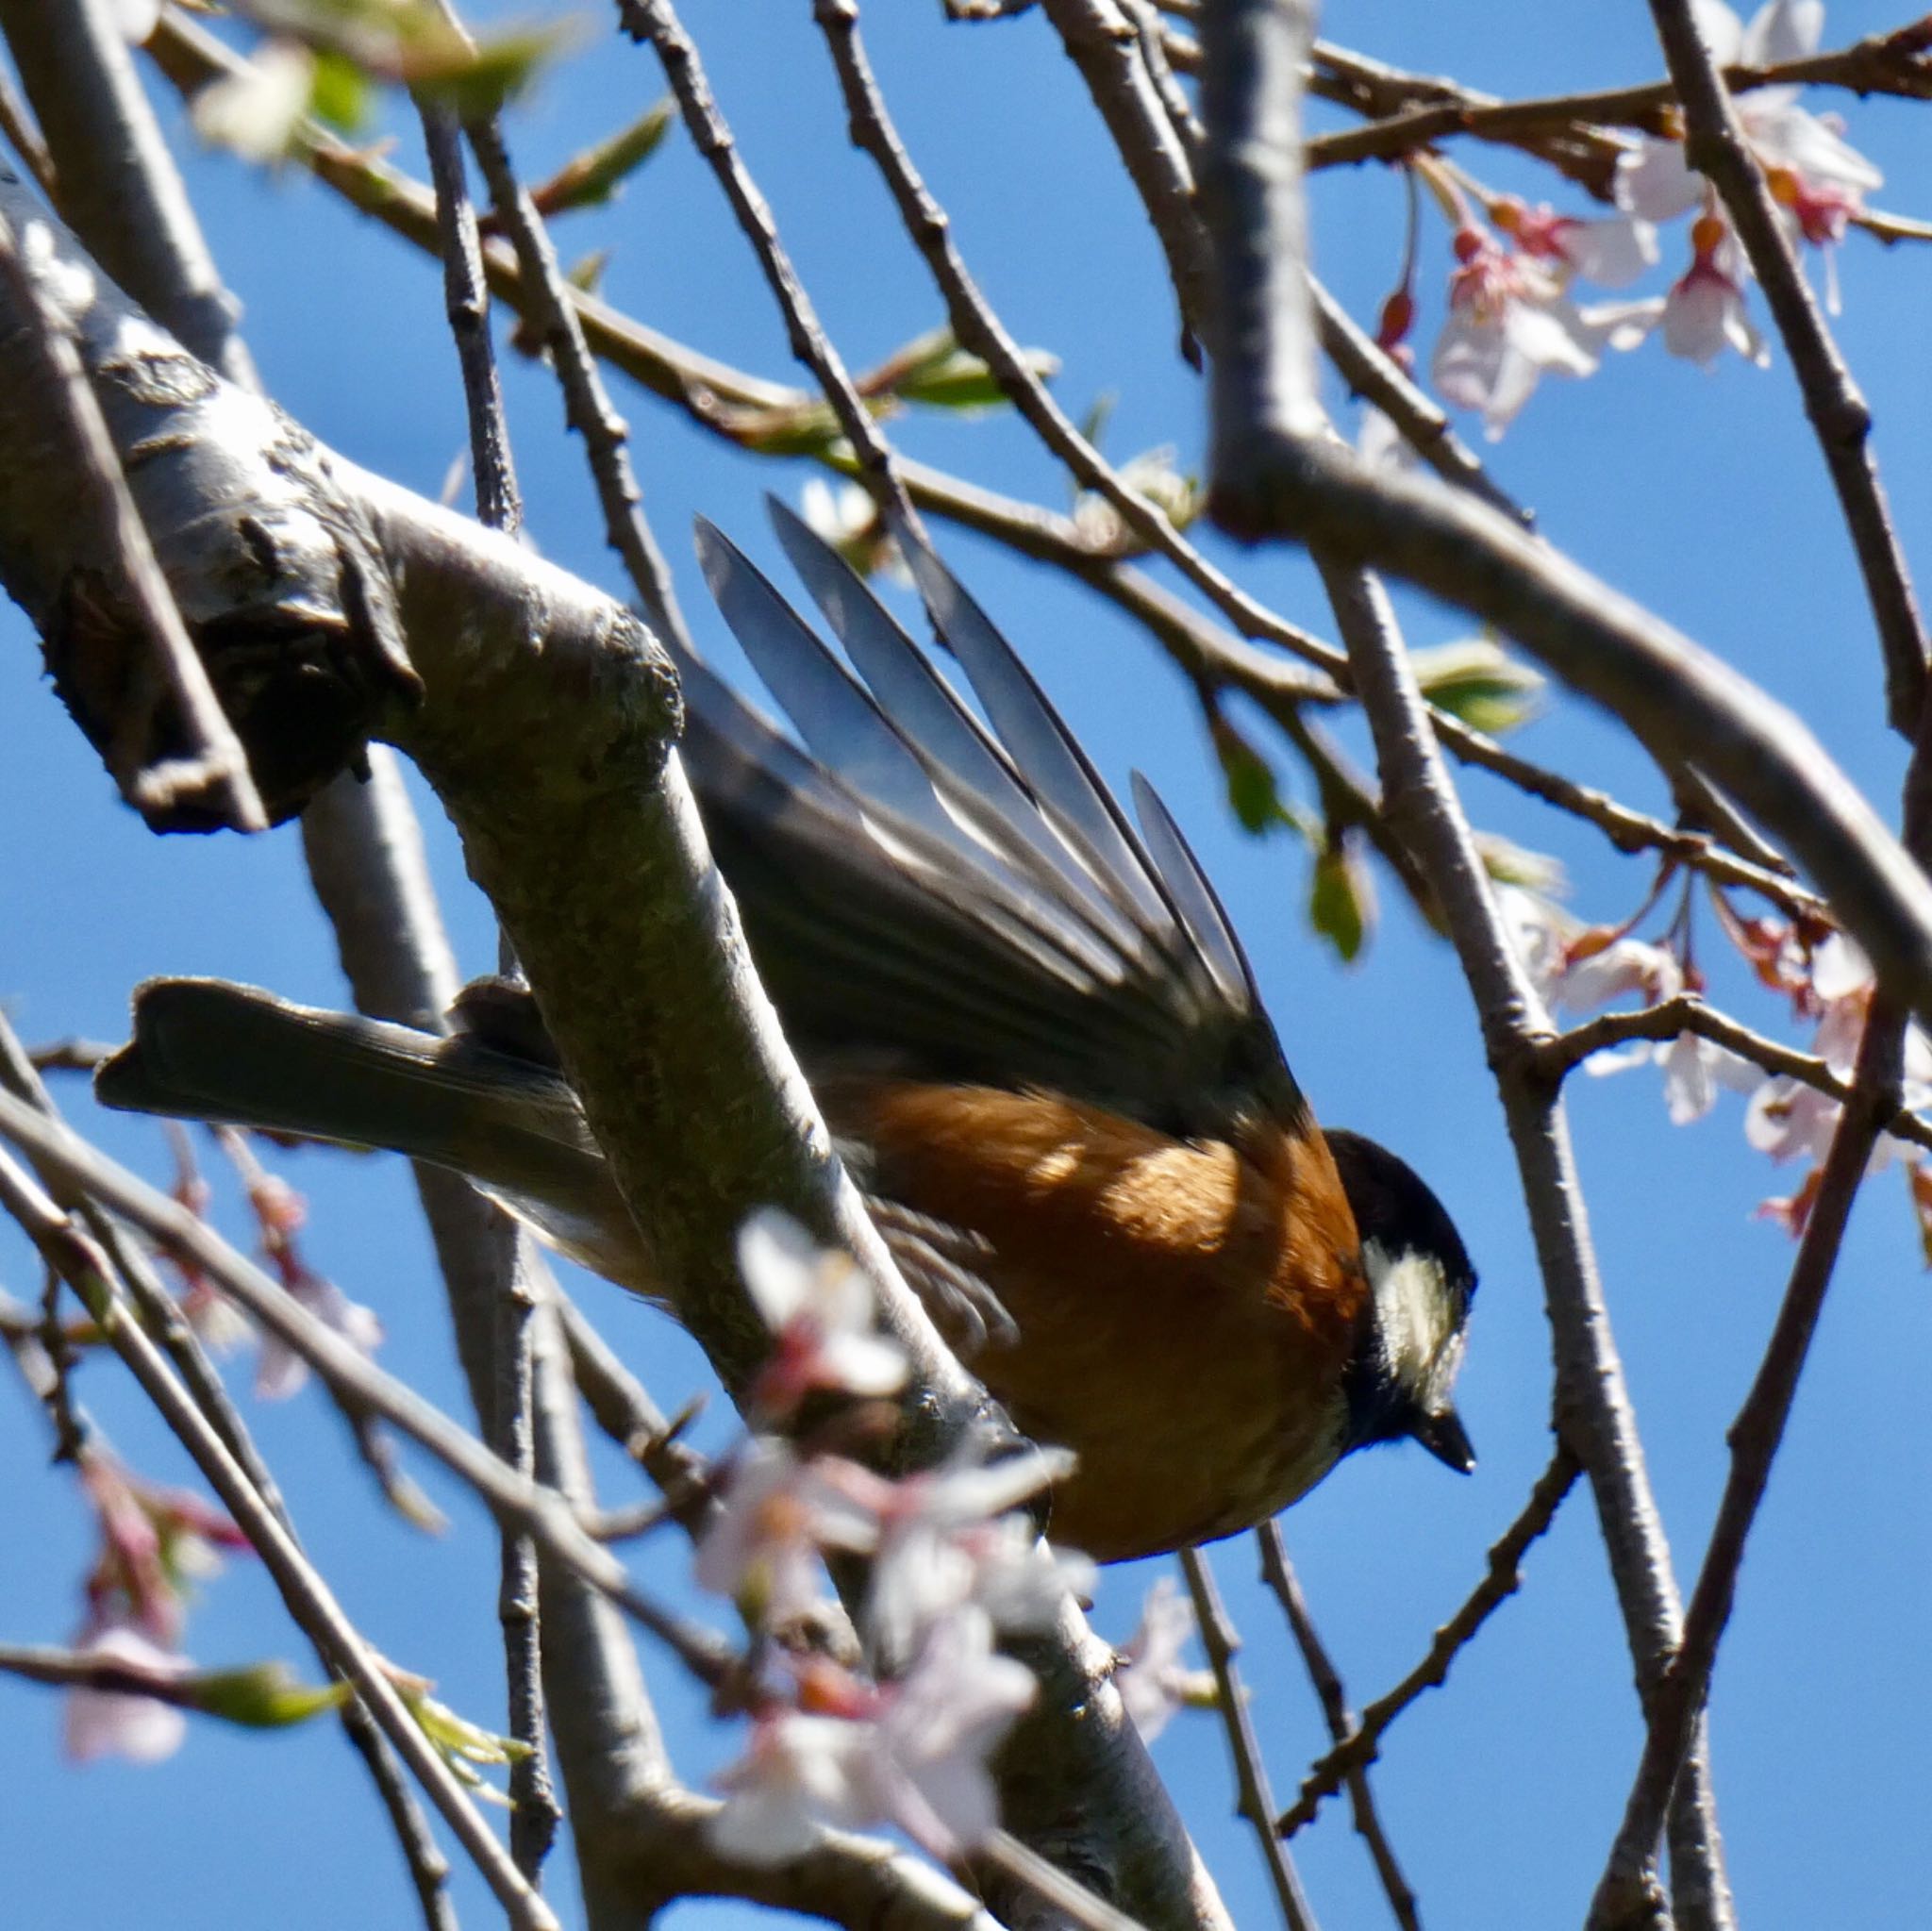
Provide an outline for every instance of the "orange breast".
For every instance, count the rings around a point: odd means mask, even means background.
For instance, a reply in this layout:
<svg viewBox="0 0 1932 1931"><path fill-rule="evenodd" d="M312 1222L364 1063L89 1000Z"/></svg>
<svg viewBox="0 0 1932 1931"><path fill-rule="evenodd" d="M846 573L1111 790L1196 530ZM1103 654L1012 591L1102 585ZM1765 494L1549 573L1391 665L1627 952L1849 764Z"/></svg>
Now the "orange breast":
<svg viewBox="0 0 1932 1931"><path fill-rule="evenodd" d="M1261 1126L1237 1142L1178 1143L1130 1119L1054 1096L890 1081L821 1091L836 1131L872 1150L874 1190L921 1213L983 1236L992 1252L983 1273L1020 1329L1017 1344L989 1348L972 1364L1029 1435L1074 1449L1080 1465L1054 1500L1053 1534L1107 1560L1229 1533L1265 1518L1311 1485L1332 1463L1343 1419L1341 1385L1366 1294L1356 1229L1324 1140Z"/></svg>

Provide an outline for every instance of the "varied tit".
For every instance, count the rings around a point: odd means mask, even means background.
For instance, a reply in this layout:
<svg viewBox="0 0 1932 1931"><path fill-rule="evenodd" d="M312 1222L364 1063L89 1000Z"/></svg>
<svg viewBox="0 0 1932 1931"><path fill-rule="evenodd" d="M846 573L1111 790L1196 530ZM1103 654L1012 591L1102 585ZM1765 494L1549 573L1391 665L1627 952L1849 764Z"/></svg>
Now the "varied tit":
<svg viewBox="0 0 1932 1931"><path fill-rule="evenodd" d="M681 664L690 715L683 754L759 970L843 1156L905 1276L1020 1428L1079 1457L1051 1500L1053 1535L1108 1561L1224 1537L1271 1518L1356 1448L1409 1437L1457 1471L1474 1460L1451 1400L1475 1275L1447 1213L1407 1164L1363 1137L1320 1129L1286 1062L1220 903L1160 801L1137 775L1138 835L1012 650L930 554L909 554L933 624L984 706L983 725L861 581L793 515L774 505L779 539L858 674L839 660L727 539L701 523L697 548L722 612L807 748L783 737L699 662ZM134 1040L97 1076L104 1103L399 1151L466 1173L565 1253L638 1292L664 1300L651 1255L610 1179L525 991L487 981L458 1004L452 1037L309 1010L220 981L159 980L137 993Z"/></svg>

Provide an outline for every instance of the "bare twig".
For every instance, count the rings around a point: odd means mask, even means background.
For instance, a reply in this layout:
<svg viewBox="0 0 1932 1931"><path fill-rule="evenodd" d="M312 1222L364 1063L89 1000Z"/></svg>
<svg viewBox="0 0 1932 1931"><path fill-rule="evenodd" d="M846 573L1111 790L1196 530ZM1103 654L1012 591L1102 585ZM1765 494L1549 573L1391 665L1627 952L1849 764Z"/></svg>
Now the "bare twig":
<svg viewBox="0 0 1932 1931"><path fill-rule="evenodd" d="M678 1430L570 1298L558 1291L555 1302L576 1386L600 1428L644 1470L662 1495L666 1510L694 1537L701 1535L714 1516L717 1507L706 1459L680 1439Z"/></svg>
<svg viewBox="0 0 1932 1931"><path fill-rule="evenodd" d="M1327 589L1376 745L1386 802L1436 885L1494 1065L1540 1257L1553 1333L1559 1430L1590 1474L1638 1681L1646 1693L1664 1669L1680 1629L1679 1600L1590 1246L1557 1090L1524 1074L1524 1052L1547 1023L1503 928L1471 833L1446 773L1385 591L1363 567L1380 549L1329 510L1332 449L1315 387L1304 288L1305 214L1298 167L1300 78L1311 32L1310 8L1289 0L1226 0L1204 16L1203 107L1210 141L1203 177L1222 279L1213 401L1213 505L1219 517L1248 537L1291 532L1307 541ZM1693 1752L1676 1803L1693 1823L1674 1834L1680 1863L1713 1899L1724 1894L1707 1763ZM1466 495L1432 483L1411 487L1410 499L1494 533L1533 574L1547 570L1546 553L1513 524ZM1845 805L1860 814L1857 847L1901 888L1881 831L1847 784ZM1729 788L1732 776L1705 741L1694 759Z"/></svg>
<svg viewBox="0 0 1932 1931"><path fill-rule="evenodd" d="M620 21L633 39L649 42L658 58L694 145L716 175L742 232L752 247L781 312L794 356L811 371L854 452L858 474L889 524L899 521L918 532L922 526L899 466L821 323L780 240L768 204L740 156L731 131L713 97L696 48L668 0L616 0Z"/></svg>
<svg viewBox="0 0 1932 1931"><path fill-rule="evenodd" d="M1523 1510L1489 1551L1487 1571L1481 1582L1451 1618L1437 1629L1425 1656L1391 1692L1368 1705L1346 1739L1312 1765L1295 1802L1276 1822L1277 1832L1289 1837L1313 1820L1321 1802L1342 1788L1351 1772L1375 1760L1381 1739L1400 1713L1428 1690L1444 1682L1457 1655L1473 1640L1488 1619L1520 1586L1520 1565L1526 1551L1546 1530L1582 1470L1576 1456L1559 1441L1548 1468L1536 1483Z"/></svg>
<svg viewBox="0 0 1932 1931"><path fill-rule="evenodd" d="M1119 152L1164 253L1180 310L1182 353L1198 364L1200 342L1211 340L1212 267L1195 203L1194 173L1183 139L1170 121L1132 25L1114 0L1043 0L1043 8L1084 82Z"/></svg>
<svg viewBox="0 0 1932 1931"><path fill-rule="evenodd" d="M690 641L664 556L641 508L641 494L627 451L627 426L611 405L570 301L546 227L516 177L497 122L473 122L465 130L491 191L496 217L511 241L566 403L567 421L582 436L605 516L607 540L623 559L650 624L665 637L689 649Z"/></svg>
<svg viewBox="0 0 1932 1931"><path fill-rule="evenodd" d="M236 328L239 307L223 283L158 125L142 93L118 9L107 0L0 0L0 23L49 152L58 187L53 205L88 241L108 275L167 325L192 354L243 386L255 387L255 369Z"/></svg>
<svg viewBox="0 0 1932 1931"><path fill-rule="evenodd" d="M946 213L929 192L897 134L873 75L859 33L858 0L815 0L814 14L831 52L845 104L851 139L877 165L906 227L943 297L955 337L966 350L982 359L1008 400L1081 487L1102 495L1141 545L1165 558L1247 636L1281 644L1331 672L1341 667L1341 655L1282 620L1245 593L1178 531L1162 509L1129 485L1062 410L974 281L954 241Z"/></svg>
<svg viewBox="0 0 1932 1931"><path fill-rule="evenodd" d="M452 111L425 100L420 109L435 188L444 262L445 304L462 375L478 519L487 526L513 532L521 518L508 426L491 335L479 237L462 160L459 125ZM562 1819L551 1780L545 1719L539 1573L536 1549L528 1537L505 1528L501 1539L498 1612L505 1650L508 1730L520 1746L508 1770L511 1856L535 1886ZM493 1358L491 1401L478 1417L493 1450L524 1477L534 1478L532 1327L540 1279L525 1232L497 1215L485 1239L494 1250L495 1302L491 1327ZM555 281L555 263L527 233L535 215L510 178L492 117L472 135L491 145L501 167L491 185L516 197L508 221L522 261L546 289ZM587 435L600 491L606 482L596 435ZM444 4L441 15L455 32L468 40L453 6ZM578 333L573 367L589 365ZM561 372L572 346L552 358ZM646 526L642 536L651 557L657 556Z"/></svg>
<svg viewBox="0 0 1932 1931"><path fill-rule="evenodd" d="M1384 591L1368 574L1335 565L1318 551L1317 559L1352 651L1389 797L1436 883L1480 1019L1511 1136L1542 1273L1553 1335L1557 1425L1589 1473L1641 1692L1647 1698L1675 1648L1680 1627L1679 1596L1590 1240L1559 1094L1535 1070L1533 1045L1548 1023L1504 930L1464 817L1439 755ZM1688 1760L1674 1801L1674 1873L1681 1896L1696 1895L1709 1906L1695 1922L1722 1928L1732 1922L1702 1740Z"/></svg>
<svg viewBox="0 0 1932 1931"><path fill-rule="evenodd" d="M1631 1040L1669 1041L1687 1032L1707 1039L1777 1076L1791 1079L1845 1105L1854 1097L1855 1084L1839 1075L1824 1059L1757 1033L1691 994L1680 994L1649 1007L1601 1014L1541 1043L1536 1055L1546 1075L1558 1078L1598 1051ZM1932 1122L1902 1107L1881 1124L1881 1131L1932 1151Z"/></svg>
<svg viewBox="0 0 1932 1931"><path fill-rule="evenodd" d="M1603 131L1616 125L1662 134L1667 112L1682 96L1681 77L1673 69L1674 79L1633 87L1507 102L1441 80L1408 76L1410 106L1402 107L1379 119L1340 134L1318 137L1307 143L1310 170L1371 159L1394 159L1441 139L1461 135L1526 148L1555 160L1540 144L1540 137L1565 132L1574 141L1600 143L1613 170L1616 146ZM1724 85L1735 93L1766 87L1813 84L1840 86L1861 94L1881 93L1932 100L1932 62L1927 62L1922 25L1863 39L1843 48L1762 67L1736 65L1722 70ZM1607 193L1608 175L1594 176L1565 169L1601 193Z"/></svg>
<svg viewBox="0 0 1932 1931"><path fill-rule="evenodd" d="M1320 345L1352 391L1387 415L1419 457L1445 481L1468 490L1493 508L1529 526L1534 517L1511 499L1456 432L1445 411L1358 325L1312 272L1307 278Z"/></svg>
<svg viewBox="0 0 1932 1931"><path fill-rule="evenodd" d="M0 1137L201 1268L258 1323L273 1332L322 1376L414 1440L476 1492L498 1517L578 1571L673 1650L695 1676L713 1688L728 1679L733 1666L732 1653L721 1640L642 1595L615 1558L584 1532L560 1496L517 1474L473 1436L302 1307L192 1214L11 1096L0 1092Z"/></svg>
<svg viewBox="0 0 1932 1931"><path fill-rule="evenodd" d="M25 102L22 98L10 75L0 73L0 132L13 148L48 199L58 203L58 189L52 160L40 131Z"/></svg>
<svg viewBox="0 0 1932 1931"><path fill-rule="evenodd" d="M75 1287L169 1428L182 1443L260 1557L297 1623L332 1666L345 1677L429 1795L516 1926L523 1931L558 1931L557 1919L519 1873L446 1764L409 1712L387 1673L274 1510L269 1507L144 1331L117 1287L107 1257L58 1209L23 1169L0 1153L0 1204L22 1224L46 1257ZM17 1123L22 1114L44 1139L35 1157L62 1166L53 1150L69 1137L46 1132L39 1115L8 1095L0 1103Z"/></svg>
<svg viewBox="0 0 1932 1931"><path fill-rule="evenodd" d="M519 1867L535 1884L562 1820L550 1775L546 1734L538 1558L531 1537L507 1530L502 1538L498 1608L507 1665L508 1731L525 1749L509 1766L510 1849ZM535 1258L527 1233L506 1219L496 1227L504 1257L495 1326L495 1401L488 1423L490 1442L506 1463L530 1481L537 1477L533 1415L534 1324L544 1276L528 1263Z"/></svg>
<svg viewBox="0 0 1932 1931"><path fill-rule="evenodd" d="M219 1679L230 1673L187 1671L156 1664L125 1660L95 1651L77 1651L40 1645L0 1644L0 1672L48 1687L140 1696L193 1712L209 1708L209 1674Z"/></svg>
<svg viewBox="0 0 1932 1931"><path fill-rule="evenodd" d="M1180 1561L1195 1608L1196 1619L1216 1687L1216 1698L1232 1756L1237 1791L1236 1811L1255 1831L1284 1923L1292 1931L1313 1931L1315 1920L1284 1839L1274 1829L1274 1805L1263 1757L1236 1664L1241 1640L1222 1600L1208 1557L1199 1547L1181 1550Z"/></svg>
<svg viewBox="0 0 1932 1931"><path fill-rule="evenodd" d="M424 102L420 109L442 244L445 310L458 359L466 405L477 516L488 526L514 532L523 520L498 375L490 331L489 298L475 213L469 194L458 123L448 108Z"/></svg>
<svg viewBox="0 0 1932 1931"><path fill-rule="evenodd" d="M1278 1520L1262 1524L1256 1534L1260 1552L1262 1578L1280 1603L1292 1638L1307 1668L1334 1742L1345 1744L1359 1725L1338 1671L1317 1629L1289 1556ZM1367 1846L1395 1920L1403 1931L1422 1931L1417 1899L1396 1858L1375 1806L1365 1765L1357 1763L1345 1773L1355 1828Z"/></svg>
<svg viewBox="0 0 1932 1931"><path fill-rule="evenodd" d="M1274 714L1292 706L1342 701L1331 675L1312 676L1244 645L1131 565L1091 546L1065 516L1005 497L899 455L896 466L916 504L1080 579L1141 624L1191 678L1242 691ZM743 443L751 435L747 423L791 420L813 404L802 391L765 382L670 341L580 291L565 288L593 352L717 435ZM1758 891L1786 911L1823 909L1823 902L1749 865L1699 835L1686 834L1522 757L1444 714L1436 714L1438 734L1450 750L1550 804L1597 825L1621 851L1660 849L1719 880ZM429 253L438 249L433 201L427 191L381 160L311 125L304 131L302 151L320 177L356 206ZM246 70L240 58L186 21L167 17L153 45L167 73L189 92L215 77ZM1258 635L1333 673L1346 671L1341 654L1270 612ZM514 258L503 243L485 247L491 290L522 315L536 312Z"/></svg>
<svg viewBox="0 0 1932 1931"><path fill-rule="evenodd" d="M69 1037L27 1048L26 1058L37 1073L77 1072L91 1074L118 1049L113 1043L78 1037Z"/></svg>
<svg viewBox="0 0 1932 1931"><path fill-rule="evenodd" d="M1871 446L1872 414L1827 327L1821 306L1799 264L1793 241L1708 48L1698 31L1690 0L1651 0L1651 10L1686 121L1686 159L1714 185L1763 291L1788 353L1840 502L1879 634L1889 716L1894 728L1910 738L1917 730L1926 682L1928 638ZM1932 97L1932 67L1914 58ZM1915 58L1926 44L1923 23L1916 33Z"/></svg>
<svg viewBox="0 0 1932 1931"><path fill-rule="evenodd" d="M1645 1744L1624 1815L1590 1913L1590 1931L1626 1931L1657 1923L1659 1903L1651 1871L1659 1829L1694 1736L1752 1525L1762 1499L1835 1266L1853 1205L1877 1139L1897 1108L1905 1020L1897 1007L1879 1000L1869 1015L1853 1076L1853 1094L1838 1121L1774 1327L1750 1390L1728 1434L1732 1465L1672 1663L1647 1698Z"/></svg>
<svg viewBox="0 0 1932 1931"><path fill-rule="evenodd" d="M1087 1931L1143 1931L1138 1921L1109 1904L1008 1831L995 1829L975 1853L987 1866L998 1870L1067 1922Z"/></svg>

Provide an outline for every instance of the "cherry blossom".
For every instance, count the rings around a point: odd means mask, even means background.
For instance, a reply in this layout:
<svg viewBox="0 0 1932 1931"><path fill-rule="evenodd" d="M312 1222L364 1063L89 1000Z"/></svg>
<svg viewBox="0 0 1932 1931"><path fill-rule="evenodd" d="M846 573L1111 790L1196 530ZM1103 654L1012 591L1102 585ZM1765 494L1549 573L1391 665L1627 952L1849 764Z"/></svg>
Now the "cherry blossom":
<svg viewBox="0 0 1932 1931"><path fill-rule="evenodd" d="M218 1550L245 1550L251 1547L233 1521L192 1492L143 1481L99 1445L88 1445L79 1454L80 1481L100 1527L101 1546L84 1585L85 1611L75 1647L156 1674L183 1675L190 1667L177 1650L186 1612L185 1582L219 1567ZM180 1709L139 1693L77 1689L69 1692L64 1718L65 1748L77 1762L116 1755L142 1763L158 1762L178 1747L186 1729Z"/></svg>
<svg viewBox="0 0 1932 1931"><path fill-rule="evenodd" d="M187 1721L183 1709L155 1697L133 1692L79 1688L68 1691L62 1715L63 1746L69 1758L80 1764L116 1756L142 1765L157 1763L173 1755L186 1738ZM75 1646L81 1652L159 1677L185 1675L190 1666L184 1658L126 1621L108 1621L83 1630Z"/></svg>
<svg viewBox="0 0 1932 1931"><path fill-rule="evenodd" d="M1813 115L1797 105L1801 89L1789 85L1751 89L1734 97L1746 140L1764 167L1771 189L1795 235L1826 251L1827 300L1835 311L1839 305L1833 250L1866 193L1883 184L1882 173L1845 141L1834 118ZM1773 66L1815 53L1822 38L1824 8L1815 0L1774 0L1758 11L1747 28L1721 0L1693 0L1699 31L1721 65ZM1621 161L1616 183L1617 205L1628 213L1656 222L1671 220L1707 203L1709 191L1704 177L1689 167L1682 141L1649 137ZM1724 290L1707 269L1690 291L1697 308L1722 309Z"/></svg>
<svg viewBox="0 0 1932 1931"><path fill-rule="evenodd" d="M1606 288L1623 288L1638 279L1659 259L1655 226L1651 222L1627 211L1602 218L1583 218L1560 214L1544 204L1532 208L1515 196L1498 196L1489 204L1489 213L1497 227L1509 236L1524 255Z"/></svg>
<svg viewBox="0 0 1932 1931"><path fill-rule="evenodd" d="M837 550L858 574L869 577L878 572L908 590L915 582L894 539L886 531L872 495L858 482L846 481L834 485L820 477L807 479L801 491L799 508L802 519L820 537Z"/></svg>
<svg viewBox="0 0 1932 1931"><path fill-rule="evenodd" d="M1436 388L1452 405L1482 412L1488 440L1496 441L1527 402L1544 373L1581 376L1596 371L1604 338L1564 292L1559 279L1541 264L1501 247L1480 228L1465 225L1454 238L1458 265L1450 277L1450 312L1435 349L1430 371Z"/></svg>
<svg viewBox="0 0 1932 1931"><path fill-rule="evenodd" d="M1632 992L1652 1005L1683 990L1683 970L1670 951L1611 928L1587 926L1544 894L1506 881L1495 888L1497 904L1510 941L1539 994L1553 1007L1587 1012Z"/></svg>
<svg viewBox="0 0 1932 1931"><path fill-rule="evenodd" d="M1660 310L1660 330L1668 352L1709 369L1729 347L1759 368L1770 365L1770 347L1749 318L1743 285L1746 268L1742 250L1720 217L1707 213L1691 225L1692 259L1689 270L1673 287Z"/></svg>
<svg viewBox="0 0 1932 1931"><path fill-rule="evenodd" d="M158 23L162 0L109 0L108 16L123 39L132 45L143 45L153 34Z"/></svg>
<svg viewBox="0 0 1932 1931"><path fill-rule="evenodd" d="M1182 1666L1181 1654L1194 1634L1197 1620L1191 1602L1180 1593L1171 1575L1158 1578L1143 1602L1141 1623L1117 1653L1116 1683L1128 1715L1144 1742L1150 1743L1165 1729L1177 1710L1199 1698L1199 1673Z"/></svg>
<svg viewBox="0 0 1932 1931"><path fill-rule="evenodd" d="M229 1127L216 1127L214 1136L239 1174L258 1224L260 1252L275 1272L284 1289L297 1303L365 1355L372 1355L384 1339L377 1314L308 1266L294 1238L307 1220L307 1205L301 1193L262 1166L243 1135ZM255 1391L261 1400L280 1400L291 1396L306 1384L309 1370L300 1356L273 1331L264 1331L257 1369Z"/></svg>
<svg viewBox="0 0 1932 1931"><path fill-rule="evenodd" d="M774 1420L791 1415L807 1394L816 1390L834 1390L859 1396L887 1396L904 1385L908 1366L898 1344L874 1331L874 1304L869 1283L849 1257L835 1251L820 1251L795 1222L768 1209L748 1220L738 1240L741 1271L754 1301L774 1337L774 1351L753 1388L749 1402L757 1412Z"/></svg>
<svg viewBox="0 0 1932 1931"><path fill-rule="evenodd" d="M255 51L245 70L217 79L196 94L190 113L197 135L211 145L226 148L247 160L279 162L293 144L315 89L316 59L308 49L289 39L271 39Z"/></svg>
<svg viewBox="0 0 1932 1931"><path fill-rule="evenodd" d="M800 1700L796 1706L775 1705L755 1718L750 1748L717 1778L727 1798L709 1826L722 1851L753 1863L778 1864L808 1848L824 1827L894 1823L935 1856L949 1860L986 1838L997 1826L997 1802L987 1758L1038 1692L1031 1672L992 1648L993 1624L984 1610L969 1604L932 1625L912 1666L896 1681L874 1687L817 1657L800 1667Z"/></svg>
<svg viewBox="0 0 1932 1931"><path fill-rule="evenodd" d="M854 1497L880 1479L830 1457L802 1459L787 1441L759 1436L737 1458L718 1513L698 1544L694 1573L700 1586L739 1601L755 1620L774 1625L814 1611L822 1596L820 1554L827 1548L865 1554L876 1546L880 1533L877 1513Z"/></svg>
<svg viewBox="0 0 1932 1931"><path fill-rule="evenodd" d="M365 1355L372 1355L383 1340L383 1327L374 1310L351 1299L341 1289L298 1261L284 1270L283 1285L297 1302ZM255 1391L263 1400L281 1400L291 1396L306 1384L309 1370L303 1358L276 1334L264 1330L257 1369Z"/></svg>
<svg viewBox="0 0 1932 1931"><path fill-rule="evenodd" d="M1070 1472L1074 1458L1064 1449L1036 1450L988 1461L984 1438L974 1437L940 1468L893 1483L880 1504L881 1540L867 1599L867 1626L878 1656L891 1663L914 1649L921 1630L966 1604L977 1605L1002 1630L1038 1630L1050 1626L1066 1593L1090 1588L1094 1567L1083 1555L1048 1549L1026 1516L1008 1512Z"/></svg>

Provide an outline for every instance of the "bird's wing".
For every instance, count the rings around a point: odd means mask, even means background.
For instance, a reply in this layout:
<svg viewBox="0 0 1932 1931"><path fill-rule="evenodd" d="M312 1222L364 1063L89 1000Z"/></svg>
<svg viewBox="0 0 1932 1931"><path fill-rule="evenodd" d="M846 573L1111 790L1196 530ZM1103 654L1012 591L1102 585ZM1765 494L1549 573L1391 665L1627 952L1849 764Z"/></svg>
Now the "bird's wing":
<svg viewBox="0 0 1932 1931"><path fill-rule="evenodd" d="M801 750L699 662L682 662L690 717L685 754L718 857L738 900L761 975L807 1067L1058 1090L1187 1136L1218 1134L1234 1116L1265 1110L1291 1124L1303 1110L1238 942L1204 874L1151 787L1136 776L1137 833L1018 657L942 564L924 549L906 545L936 633L963 670L991 726L983 725L869 589L830 547L781 505L772 504L778 538L850 661L842 662L729 541L701 520L697 546L709 586L735 635L799 734Z"/></svg>

